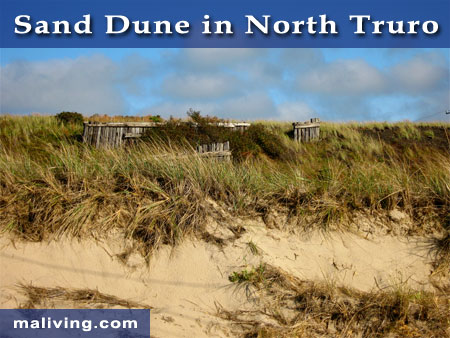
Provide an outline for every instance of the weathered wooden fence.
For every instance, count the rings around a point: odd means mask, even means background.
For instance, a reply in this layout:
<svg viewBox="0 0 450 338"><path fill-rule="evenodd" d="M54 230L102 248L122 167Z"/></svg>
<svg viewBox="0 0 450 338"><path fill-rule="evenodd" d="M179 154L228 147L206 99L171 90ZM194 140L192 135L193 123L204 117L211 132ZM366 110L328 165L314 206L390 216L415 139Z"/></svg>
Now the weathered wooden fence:
<svg viewBox="0 0 450 338"><path fill-rule="evenodd" d="M118 147L122 145L126 139L139 137L149 128L154 128L160 126L160 123L150 122L138 122L116 123L93 123L85 122L84 125L83 138L83 142L99 148L102 147Z"/></svg>
<svg viewBox="0 0 450 338"><path fill-rule="evenodd" d="M84 125L83 138L83 142L99 148L102 147L109 147L113 148L121 146L127 139L134 139L142 136L148 128L153 128L162 126L165 123L147 122L137 122L115 123L95 123L85 122ZM249 123L217 123L216 125L220 127L229 128L234 131L244 132L250 125ZM189 124L196 129L197 125L194 123Z"/></svg>
<svg viewBox="0 0 450 338"><path fill-rule="evenodd" d="M161 126L161 123L147 122L110 123L84 123L83 142L99 148L107 147L112 148L118 147L126 142L141 137L148 128L153 128ZM213 143L198 145L195 150L202 156L218 158L220 160L227 160L231 159L231 154L229 141L221 143ZM228 125L219 125L222 127L235 128L235 126ZM241 129L232 129L237 131L241 131ZM239 126L240 128L245 126Z"/></svg>
<svg viewBox="0 0 450 338"><path fill-rule="evenodd" d="M196 148L197 152L200 153L217 152L228 151L230 150L229 141L225 141L227 142L219 143L213 143L198 145Z"/></svg>
<svg viewBox="0 0 450 338"><path fill-rule="evenodd" d="M213 143L198 145L196 148L197 153L201 156L209 157L213 157L220 160L230 160L231 158L231 154L229 141L225 141L227 142L219 143Z"/></svg>
<svg viewBox="0 0 450 338"><path fill-rule="evenodd" d="M320 127L320 118L311 118L310 121L304 122L297 122L293 123L294 133L294 140L301 142L308 142L319 139Z"/></svg>
<svg viewBox="0 0 450 338"><path fill-rule="evenodd" d="M235 131L243 132L248 129L251 124L249 123L240 122L238 123L221 123L221 122L216 124L217 126L222 127L229 128Z"/></svg>

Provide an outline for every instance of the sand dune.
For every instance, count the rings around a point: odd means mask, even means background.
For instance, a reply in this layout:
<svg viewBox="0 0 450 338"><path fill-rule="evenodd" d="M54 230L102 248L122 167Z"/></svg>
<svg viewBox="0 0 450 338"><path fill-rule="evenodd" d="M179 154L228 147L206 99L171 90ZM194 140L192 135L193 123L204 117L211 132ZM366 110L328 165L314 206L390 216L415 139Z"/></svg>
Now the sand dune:
<svg viewBox="0 0 450 338"><path fill-rule="evenodd" d="M102 240L84 239L80 241L66 238L48 243L36 243L13 241L5 234L1 239L0 261L2 273L0 286L1 288L1 308L15 308L26 302L26 298L17 287L18 283L48 288L93 289L105 294L151 306L151 337L211 337L234 336L228 323L216 317L216 304L231 310L249 309L253 306L251 296L228 281L228 276L233 272L263 263L268 263L304 280L325 280L336 285L344 285L367 291L397 284L406 284L416 289L430 289L429 278L431 267L427 249L427 241L422 238L402 238L390 236L380 236L367 240L354 234L333 232L325 234L319 232L297 235L266 228L262 223L254 222L244 226L246 230L240 238L228 241L222 247L199 240L187 240L176 248L164 247L152 256L148 265L143 257L136 253L125 255L127 244L118 234ZM46 299L38 307L86 307L75 302ZM223 230L217 232L213 235L224 236ZM250 241L257 252L251 251Z"/></svg>

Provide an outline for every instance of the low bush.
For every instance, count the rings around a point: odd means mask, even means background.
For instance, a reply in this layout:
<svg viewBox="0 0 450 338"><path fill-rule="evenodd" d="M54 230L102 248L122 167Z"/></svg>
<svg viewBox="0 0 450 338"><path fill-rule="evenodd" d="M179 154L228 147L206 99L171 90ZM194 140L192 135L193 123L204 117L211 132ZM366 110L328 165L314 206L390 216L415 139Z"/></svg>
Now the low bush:
<svg viewBox="0 0 450 338"><path fill-rule="evenodd" d="M248 129L243 132L234 131L229 128L218 126L217 123L225 121L212 117L202 117L199 112L191 111L187 113L191 121L186 122L175 120L171 120L161 127L149 129L141 140L148 142L161 142L165 144L180 146L188 144L194 148L198 145L219 142L229 141L234 160L240 161L249 158L254 158L263 154L272 159L279 160L290 161L296 159L297 153L283 142L282 136L260 124L252 124Z"/></svg>
<svg viewBox="0 0 450 338"><path fill-rule="evenodd" d="M57 120L64 124L83 124L84 119L82 114L74 112L61 112L55 116Z"/></svg>

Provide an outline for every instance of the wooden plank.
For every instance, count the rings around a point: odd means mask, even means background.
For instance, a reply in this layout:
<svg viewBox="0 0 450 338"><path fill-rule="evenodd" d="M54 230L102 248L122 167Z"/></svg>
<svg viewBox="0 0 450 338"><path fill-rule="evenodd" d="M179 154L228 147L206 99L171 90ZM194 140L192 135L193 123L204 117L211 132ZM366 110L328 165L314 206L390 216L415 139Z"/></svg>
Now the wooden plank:
<svg viewBox="0 0 450 338"><path fill-rule="evenodd" d="M87 142L91 145L94 145L94 127L88 127L90 128L89 131L89 142Z"/></svg>
<svg viewBox="0 0 450 338"><path fill-rule="evenodd" d="M119 145L120 147L123 143L124 135L125 131L123 126L120 126L119 129Z"/></svg>
<svg viewBox="0 0 450 338"><path fill-rule="evenodd" d="M86 143L87 137L87 132L88 130L86 124L87 123L83 123L83 134L82 139L84 143Z"/></svg>
<svg viewBox="0 0 450 338"><path fill-rule="evenodd" d="M111 145L113 148L117 148L117 127L110 127L111 129Z"/></svg>
<svg viewBox="0 0 450 338"><path fill-rule="evenodd" d="M95 147L97 147L98 148L100 144L101 138L102 127L100 126L99 126L96 131L96 138Z"/></svg>
<svg viewBox="0 0 450 338"><path fill-rule="evenodd" d="M111 127L107 126L109 127L105 127L106 131L105 140L105 146L109 147L107 148L112 148L111 139L110 132L111 134Z"/></svg>
<svg viewBox="0 0 450 338"><path fill-rule="evenodd" d="M122 128L120 127L116 127L116 146L119 147L121 146L122 142Z"/></svg>
<svg viewBox="0 0 450 338"><path fill-rule="evenodd" d="M90 127L86 125L85 124L86 132L86 139L84 141L85 143L90 144L91 142L90 143L91 135L91 131L92 127Z"/></svg>
<svg viewBox="0 0 450 338"><path fill-rule="evenodd" d="M102 127L100 126L98 126L96 131L96 135L95 146L96 147L98 148L100 143L100 136Z"/></svg>
<svg viewBox="0 0 450 338"><path fill-rule="evenodd" d="M120 122L102 123L88 122L87 125L90 126L107 126L128 127L155 127L160 126L165 124L166 123L146 122Z"/></svg>
<svg viewBox="0 0 450 338"><path fill-rule="evenodd" d="M107 147L107 132L108 128L106 127L102 127L102 135L100 143L100 147Z"/></svg>
<svg viewBox="0 0 450 338"><path fill-rule="evenodd" d="M110 148L115 148L115 133L114 127L108 126L109 131L107 132L109 133L108 138L108 143Z"/></svg>
<svg viewBox="0 0 450 338"><path fill-rule="evenodd" d="M101 142L100 146L103 147L107 147L107 133L108 127L103 127L102 130L102 138L100 144Z"/></svg>
<svg viewBox="0 0 450 338"><path fill-rule="evenodd" d="M90 127L89 134L89 143L90 145L94 145L94 133L95 129L94 127Z"/></svg>
<svg viewBox="0 0 450 338"><path fill-rule="evenodd" d="M109 143L112 148L115 148L116 146L116 141L115 134L116 136L115 130L116 132L115 128L116 129L115 127L109 127L110 134L109 139Z"/></svg>
<svg viewBox="0 0 450 338"><path fill-rule="evenodd" d="M143 135L140 134L134 133L126 133L124 136L125 139L132 138L139 138Z"/></svg>
<svg viewBox="0 0 450 338"><path fill-rule="evenodd" d="M96 126L95 133L95 141L94 146L97 147L98 147L98 145L100 141L100 137L101 129L103 127L98 126L97 128Z"/></svg>
<svg viewBox="0 0 450 338"><path fill-rule="evenodd" d="M301 129L303 128L320 127L320 123L310 123L306 124L299 124L295 125L295 128Z"/></svg>
<svg viewBox="0 0 450 338"><path fill-rule="evenodd" d="M104 139L105 127L103 126L98 128L100 129L100 131L98 143L98 146L96 147L102 147L103 143L104 143Z"/></svg>
<svg viewBox="0 0 450 338"><path fill-rule="evenodd" d="M103 128L104 130L102 144L105 148L109 147L108 141L108 137L109 127L105 127Z"/></svg>
<svg viewBox="0 0 450 338"><path fill-rule="evenodd" d="M200 156L204 157L213 158L231 158L231 152L229 151L225 151L223 152L209 152L200 154Z"/></svg>
<svg viewBox="0 0 450 338"><path fill-rule="evenodd" d="M83 142L88 144L89 142L89 128L85 123L84 128Z"/></svg>
<svg viewBox="0 0 450 338"><path fill-rule="evenodd" d="M122 136L120 132L120 127L113 127L114 129L114 145L115 147L119 147L120 145L120 140Z"/></svg>
<svg viewBox="0 0 450 338"><path fill-rule="evenodd" d="M111 128L112 136L112 145L114 148L118 147L117 140L117 127L112 126Z"/></svg>

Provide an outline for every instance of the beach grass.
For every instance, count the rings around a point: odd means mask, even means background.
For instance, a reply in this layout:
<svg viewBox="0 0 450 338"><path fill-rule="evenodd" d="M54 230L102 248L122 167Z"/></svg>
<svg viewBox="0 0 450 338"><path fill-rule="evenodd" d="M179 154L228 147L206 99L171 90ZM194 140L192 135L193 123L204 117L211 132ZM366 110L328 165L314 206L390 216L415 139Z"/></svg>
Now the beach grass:
<svg viewBox="0 0 450 338"><path fill-rule="evenodd" d="M113 149L96 149L81 142L82 125L61 124L52 116L0 116L0 226L30 240L38 240L67 233L76 236L118 228L152 249L163 243L175 244L186 235L203 233L208 208L204 201L213 201L225 207L231 214L239 216L261 215L275 209L287 213L292 221L300 226L315 226L326 229L334 224L344 228L359 211L383 214L398 208L413 219L411 232L447 229L450 210L450 148L448 124L376 123L350 123L346 124L322 123L320 140L303 145L291 139L289 124L272 122L252 125L244 134L222 135L232 137L233 161L222 162L200 157L194 151L191 141L178 134L179 142L168 142L160 135L148 135L147 140L128 147Z"/></svg>

